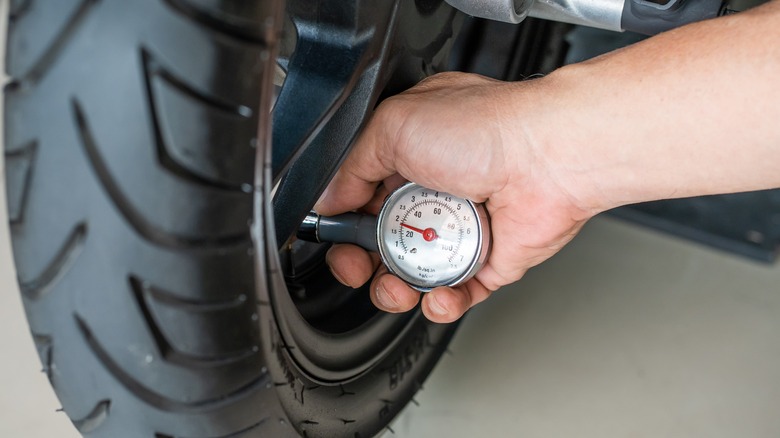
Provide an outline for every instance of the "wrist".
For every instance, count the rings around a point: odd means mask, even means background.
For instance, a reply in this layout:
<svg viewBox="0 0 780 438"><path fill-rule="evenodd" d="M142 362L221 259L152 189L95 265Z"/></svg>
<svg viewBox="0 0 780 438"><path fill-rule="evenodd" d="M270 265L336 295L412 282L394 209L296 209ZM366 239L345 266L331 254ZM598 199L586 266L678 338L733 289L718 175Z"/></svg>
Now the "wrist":
<svg viewBox="0 0 780 438"><path fill-rule="evenodd" d="M621 205L599 182L600 170L609 165L602 161L605 155L596 153L587 133L581 126L594 114L589 114L587 99L583 92L587 87L582 79L589 74L577 65L560 68L546 77L514 84L512 120L517 120L514 136L518 140L514 146L525 151L518 154L519 158L517 176L535 178L535 186L548 187L547 192L560 194L578 213L578 219L587 219L601 212Z"/></svg>

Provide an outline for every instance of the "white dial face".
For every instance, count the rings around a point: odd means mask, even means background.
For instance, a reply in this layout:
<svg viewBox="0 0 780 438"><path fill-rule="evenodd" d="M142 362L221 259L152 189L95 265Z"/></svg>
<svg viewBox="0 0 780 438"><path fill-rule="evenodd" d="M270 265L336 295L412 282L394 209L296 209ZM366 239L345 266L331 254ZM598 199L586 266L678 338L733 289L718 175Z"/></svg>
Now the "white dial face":
<svg viewBox="0 0 780 438"><path fill-rule="evenodd" d="M378 226L380 252L385 263L391 271L411 285L424 289L456 283L471 271L480 255L482 242L480 220L473 203L447 193L427 189L415 184L407 184L391 194L380 214Z"/></svg>

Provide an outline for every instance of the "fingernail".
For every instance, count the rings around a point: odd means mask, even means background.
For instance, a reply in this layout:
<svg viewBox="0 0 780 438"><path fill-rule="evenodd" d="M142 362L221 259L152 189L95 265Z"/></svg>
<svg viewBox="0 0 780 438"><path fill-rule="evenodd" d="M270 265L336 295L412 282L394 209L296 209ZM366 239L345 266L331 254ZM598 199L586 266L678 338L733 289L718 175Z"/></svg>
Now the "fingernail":
<svg viewBox="0 0 780 438"><path fill-rule="evenodd" d="M432 313L442 316L447 314L447 311L437 299L436 295L430 293L428 302L428 306Z"/></svg>
<svg viewBox="0 0 780 438"><path fill-rule="evenodd" d="M326 199L329 191L329 187L326 187L326 188L321 195L315 204L313 208L315 211L319 212L319 211Z"/></svg>
<svg viewBox="0 0 780 438"><path fill-rule="evenodd" d="M375 296L381 307L387 310L394 310L398 308L398 304L392 296L388 293L380 281L377 285L375 289Z"/></svg>
<svg viewBox="0 0 780 438"><path fill-rule="evenodd" d="M331 250L328 250L325 257L326 264L330 272L337 281L342 284L349 287L354 287L346 282L342 276L334 270L331 262Z"/></svg>
<svg viewBox="0 0 780 438"><path fill-rule="evenodd" d="M343 285L350 287L354 287L349 284L333 269L328 265L330 271L333 276L337 281Z"/></svg>

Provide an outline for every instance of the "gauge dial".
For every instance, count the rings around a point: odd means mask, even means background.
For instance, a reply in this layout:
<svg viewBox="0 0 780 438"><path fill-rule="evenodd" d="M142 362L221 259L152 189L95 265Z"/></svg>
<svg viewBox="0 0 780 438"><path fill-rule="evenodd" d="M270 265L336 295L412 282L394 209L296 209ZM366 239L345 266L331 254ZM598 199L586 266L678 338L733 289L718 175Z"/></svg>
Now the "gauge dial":
<svg viewBox="0 0 780 438"><path fill-rule="evenodd" d="M489 233L487 215L483 206L450 194L429 189L413 183L407 183L392 193L387 199L379 215L377 226L377 241L381 257L389 270L418 290L427 291L438 286L453 286L463 283L475 274L487 258L489 247Z"/></svg>

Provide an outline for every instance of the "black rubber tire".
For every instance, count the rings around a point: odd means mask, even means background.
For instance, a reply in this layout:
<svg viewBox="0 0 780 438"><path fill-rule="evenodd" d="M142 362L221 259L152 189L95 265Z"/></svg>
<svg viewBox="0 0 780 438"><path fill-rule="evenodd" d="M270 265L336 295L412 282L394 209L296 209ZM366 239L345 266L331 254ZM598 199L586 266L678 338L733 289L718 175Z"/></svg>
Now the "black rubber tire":
<svg viewBox="0 0 780 438"><path fill-rule="evenodd" d="M14 256L27 317L47 375L69 417L82 434L99 437L188 437L371 436L382 430L413 395L445 349L455 327L429 324L415 313L382 357L351 378L324 381L298 364L290 353L297 346L283 331L270 301L272 293L287 293L269 261L259 264L264 280L255 286L256 253L265 252L262 235L256 252L249 234L256 149L268 146L257 140L258 120L267 121L270 84L265 78L273 63L274 35L278 30L280 1L144 0L12 0L6 61L12 81L5 91L5 157L8 206Z"/></svg>

